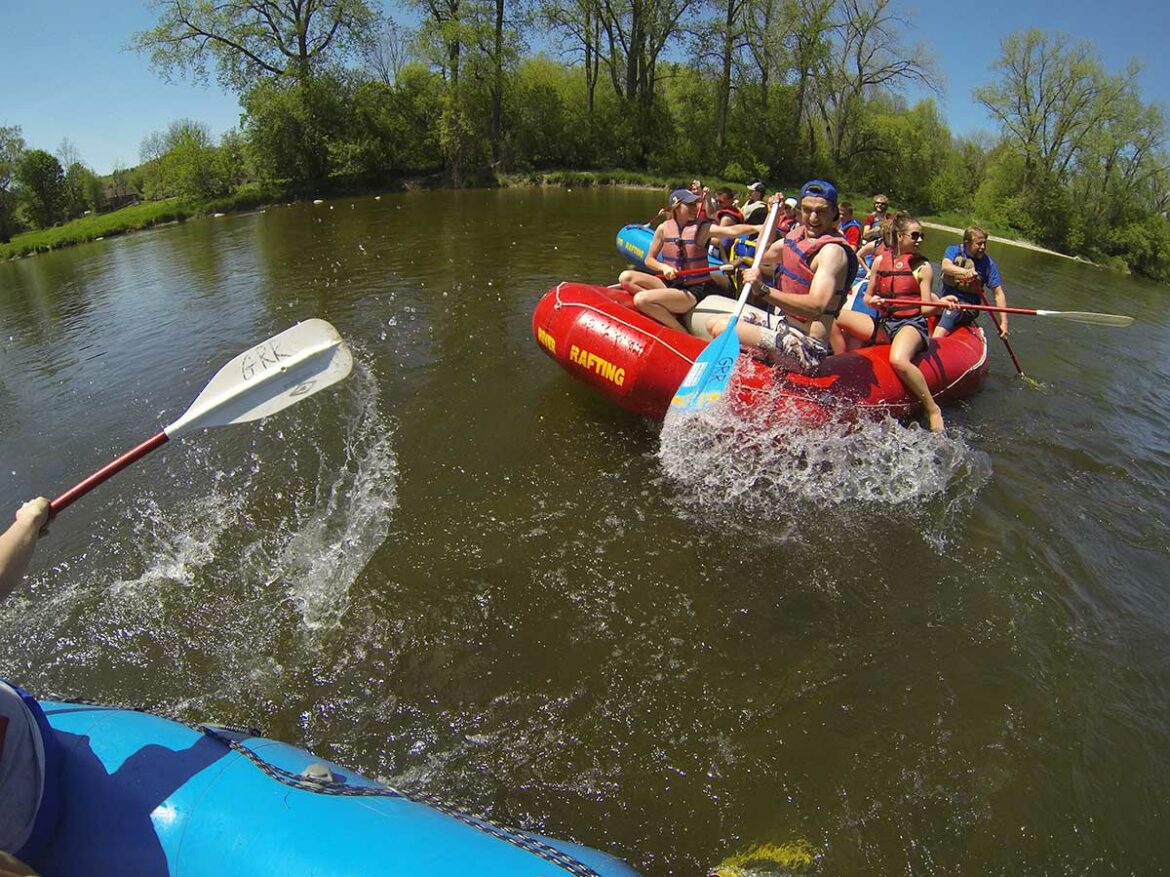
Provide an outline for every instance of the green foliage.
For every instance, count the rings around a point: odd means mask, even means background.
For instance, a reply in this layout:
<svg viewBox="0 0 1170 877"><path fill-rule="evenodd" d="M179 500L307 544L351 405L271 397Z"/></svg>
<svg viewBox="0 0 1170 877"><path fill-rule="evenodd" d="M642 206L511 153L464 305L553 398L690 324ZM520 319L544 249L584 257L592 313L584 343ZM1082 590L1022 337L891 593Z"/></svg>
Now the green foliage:
<svg viewBox="0 0 1170 877"><path fill-rule="evenodd" d="M721 172L721 176L726 179L741 181L745 181L745 183L749 183L755 180L748 180L749 174L735 160L724 166Z"/></svg>
<svg viewBox="0 0 1170 877"><path fill-rule="evenodd" d="M378 20L368 0L275 0L262 4L241 0L150 0L158 16L155 27L135 35L133 47L150 55L153 66L165 72L189 73L205 81L213 69L223 86L242 93L266 77L287 77L306 83L316 72L356 54Z"/></svg>
<svg viewBox="0 0 1170 877"><path fill-rule="evenodd" d="M65 201L65 179L63 170L57 158L46 151L37 149L25 152L18 161L16 168L16 178L21 188L21 209L31 225L38 228L46 228L61 220Z"/></svg>
<svg viewBox="0 0 1170 877"><path fill-rule="evenodd" d="M1128 222L1122 225L1109 227L1105 232L1098 246L1097 252L1103 261L1118 259L1123 261L1129 270L1146 277L1163 282L1170 282L1170 219L1161 215Z"/></svg>
<svg viewBox="0 0 1170 877"><path fill-rule="evenodd" d="M302 187L310 187L326 180L329 173L329 157L328 140L331 133L329 121L340 108L340 100L345 99L319 83L306 85L285 80L264 81L243 96L242 101L246 114L245 126L250 160L258 176L266 181L286 181Z"/></svg>
<svg viewBox="0 0 1170 877"><path fill-rule="evenodd" d="M14 235L10 243L0 245L0 258L13 258L116 235L129 231L150 227L165 222L180 221L199 212L196 208L179 198L128 207L118 211L100 215L94 214L54 228Z"/></svg>
<svg viewBox="0 0 1170 877"><path fill-rule="evenodd" d="M239 0L154 0L159 23L138 40L168 70L212 71L242 93L243 126L214 146L204 126L184 120L144 139L140 168L119 171L106 183L111 196L182 197L207 205L246 204L318 191L384 188L412 176L462 185L493 184L502 177L547 184L583 186L609 182L662 186L719 175L737 188L754 179L786 189L811 176L828 176L853 193L885 192L912 213L949 213L957 226L976 223L1070 253L1080 253L1159 278L1167 274L1166 212L1170 209L1170 158L1164 109L1141 102L1132 73L1109 75L1087 46L1036 30L1010 36L980 99L1001 125L998 141L953 139L932 99L908 106L895 86L926 77L931 60L900 44L887 5L841 4L826 0L786 0L743 9L735 23L697 20L715 12L669 0L639 6L542 3L540 13L575 61L540 55L525 57L518 6L411 0L421 15L417 44L407 51L404 33L390 33L392 57L369 73L341 67L361 39L377 37L367 0L276 0L264 8L286 12L284 23L258 21L259 7ZM99 206L100 193L80 162L71 159L57 198L52 169L41 154L36 182L16 180L16 165L29 160L17 128L0 128L0 239L15 232L20 216L41 225ZM678 42L707 33L708 41L665 61L657 44L626 45L606 55L609 36L648 38L652 31ZM731 58L730 80L713 52L725 31L743 36ZM204 26L205 38L193 38L192 26Z"/></svg>
<svg viewBox="0 0 1170 877"><path fill-rule="evenodd" d="M63 202L65 216L69 218L77 217L88 211L97 212L101 208L103 200L102 186L99 178L92 171L79 161L74 161L65 172Z"/></svg>
<svg viewBox="0 0 1170 877"><path fill-rule="evenodd" d="M17 199L14 187L17 166L24 151L25 147L20 128L0 126L0 244L8 242L17 228L16 215Z"/></svg>

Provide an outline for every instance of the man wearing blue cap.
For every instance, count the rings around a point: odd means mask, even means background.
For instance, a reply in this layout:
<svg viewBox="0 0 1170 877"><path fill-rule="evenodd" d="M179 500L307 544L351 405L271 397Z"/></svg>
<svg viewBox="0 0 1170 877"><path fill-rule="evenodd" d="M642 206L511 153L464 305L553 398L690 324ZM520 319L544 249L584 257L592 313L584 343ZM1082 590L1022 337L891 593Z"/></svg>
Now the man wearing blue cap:
<svg viewBox="0 0 1170 877"><path fill-rule="evenodd" d="M656 230L643 261L646 271L628 269L619 276L620 286L632 295L637 309L658 322L680 331L686 331L678 317L692 311L705 296L726 292L728 285L725 275L709 267L707 246L712 237L721 240L754 231L754 227L745 225L715 226L710 219L698 219L701 196L692 190L679 188L671 193L668 208L670 215Z"/></svg>
<svg viewBox="0 0 1170 877"><path fill-rule="evenodd" d="M836 187L829 181L814 178L802 187L799 200L800 220L785 237L773 243L759 260L742 274L745 283L750 282L762 298L781 309L781 315L768 326L752 321L754 314L737 323L737 331L742 343L757 350L767 361L804 374L813 374L822 360L831 353L828 341L833 323L842 308L858 269L856 254L837 228L838 214ZM709 319L708 328L716 336L727 327L728 317ZM776 287L764 285L763 276L775 265Z"/></svg>

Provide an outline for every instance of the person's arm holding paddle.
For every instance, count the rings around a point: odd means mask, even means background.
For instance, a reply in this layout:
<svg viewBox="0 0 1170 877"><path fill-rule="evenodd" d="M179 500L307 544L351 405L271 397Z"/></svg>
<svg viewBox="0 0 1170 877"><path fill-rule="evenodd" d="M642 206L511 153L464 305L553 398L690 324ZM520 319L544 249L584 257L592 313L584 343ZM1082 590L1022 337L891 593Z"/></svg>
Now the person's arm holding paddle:
<svg viewBox="0 0 1170 877"><path fill-rule="evenodd" d="M766 301L802 318L815 318L822 315L847 273L849 264L845 251L839 247L825 247L812 259L814 274L807 294L791 294L769 287L764 287L761 294ZM745 281L749 277L745 271Z"/></svg>
<svg viewBox="0 0 1170 877"><path fill-rule="evenodd" d="M17 511L14 523L0 537L0 601L4 600L22 578L32 557L38 539L49 517L49 500L43 496L24 503Z"/></svg>
<svg viewBox="0 0 1170 877"><path fill-rule="evenodd" d="M662 226L660 225L656 229L645 258L644 263L649 272L661 274L667 282L675 279L677 269L672 265L660 261L658 257L662 250L664 238Z"/></svg>

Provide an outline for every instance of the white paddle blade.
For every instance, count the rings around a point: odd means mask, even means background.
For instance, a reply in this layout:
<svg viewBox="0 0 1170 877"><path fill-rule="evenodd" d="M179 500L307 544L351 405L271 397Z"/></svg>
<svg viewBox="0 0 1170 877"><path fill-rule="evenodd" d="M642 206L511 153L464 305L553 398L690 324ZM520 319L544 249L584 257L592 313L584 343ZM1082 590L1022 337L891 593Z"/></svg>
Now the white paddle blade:
<svg viewBox="0 0 1170 877"><path fill-rule="evenodd" d="M1088 312L1058 311L1036 310L1037 315L1055 317L1077 322L1100 325L1105 325L1119 327L1128 327L1134 323L1134 318L1130 316Z"/></svg>
<svg viewBox="0 0 1170 877"><path fill-rule="evenodd" d="M182 416L164 430L172 439L193 430L245 422L265 417L293 404L345 378L352 369L352 355L336 329L323 319L311 319L300 323L240 354L221 368Z"/></svg>

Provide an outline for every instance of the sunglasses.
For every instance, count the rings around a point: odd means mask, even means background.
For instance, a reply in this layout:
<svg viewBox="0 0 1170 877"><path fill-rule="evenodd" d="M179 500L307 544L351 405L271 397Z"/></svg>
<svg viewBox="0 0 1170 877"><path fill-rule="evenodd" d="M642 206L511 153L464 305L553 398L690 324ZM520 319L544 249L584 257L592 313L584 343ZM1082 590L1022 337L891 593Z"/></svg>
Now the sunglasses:
<svg viewBox="0 0 1170 877"><path fill-rule="evenodd" d="M925 234L920 231L908 232L907 235L908 237L915 241L925 240Z"/></svg>
<svg viewBox="0 0 1170 877"><path fill-rule="evenodd" d="M874 202L874 206L877 208L885 208L889 205L888 204L884 202Z"/></svg>

